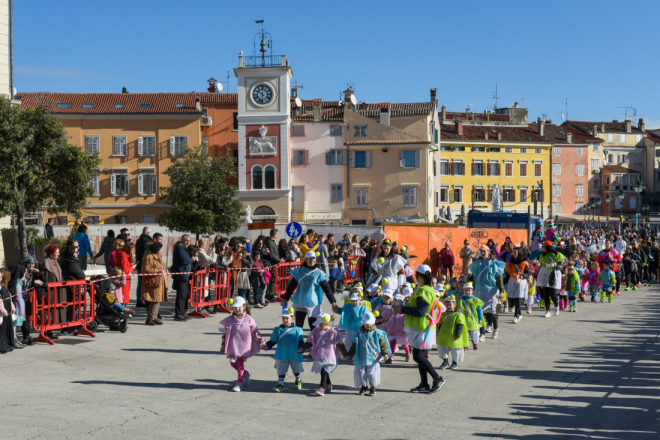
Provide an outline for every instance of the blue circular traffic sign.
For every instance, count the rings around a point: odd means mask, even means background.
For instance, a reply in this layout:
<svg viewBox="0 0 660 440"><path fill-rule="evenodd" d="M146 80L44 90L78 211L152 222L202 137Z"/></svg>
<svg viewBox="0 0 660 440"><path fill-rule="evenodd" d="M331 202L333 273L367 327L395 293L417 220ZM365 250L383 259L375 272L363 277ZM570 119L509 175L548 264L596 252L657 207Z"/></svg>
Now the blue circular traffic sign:
<svg viewBox="0 0 660 440"><path fill-rule="evenodd" d="M287 225L286 229L286 233L289 237L294 238L298 238L302 233L302 227L299 223L295 222L292 222Z"/></svg>

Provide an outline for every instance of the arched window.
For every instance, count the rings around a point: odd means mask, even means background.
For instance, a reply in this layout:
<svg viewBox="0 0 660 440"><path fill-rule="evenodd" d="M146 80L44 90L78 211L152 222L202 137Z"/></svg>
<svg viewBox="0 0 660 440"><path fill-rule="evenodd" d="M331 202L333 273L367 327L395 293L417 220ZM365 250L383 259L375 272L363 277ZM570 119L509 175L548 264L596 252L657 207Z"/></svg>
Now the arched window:
<svg viewBox="0 0 660 440"><path fill-rule="evenodd" d="M265 188L268 189L275 189L275 167L271 165L267 165L265 168Z"/></svg>
<svg viewBox="0 0 660 440"><path fill-rule="evenodd" d="M262 207L258 207L254 212L253 215L258 216L274 216L275 214L274 209L273 211L270 207L264 206L260 206Z"/></svg>
<svg viewBox="0 0 660 440"><path fill-rule="evenodd" d="M261 166L257 165L252 168L252 189L263 189L263 179L262 174L263 174Z"/></svg>

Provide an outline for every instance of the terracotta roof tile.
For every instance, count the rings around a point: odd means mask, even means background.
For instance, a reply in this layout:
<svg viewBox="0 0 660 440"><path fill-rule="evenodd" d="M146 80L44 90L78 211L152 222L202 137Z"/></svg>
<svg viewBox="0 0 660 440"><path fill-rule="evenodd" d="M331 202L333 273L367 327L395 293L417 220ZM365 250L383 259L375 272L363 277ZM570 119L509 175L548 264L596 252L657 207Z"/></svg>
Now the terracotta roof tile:
<svg viewBox="0 0 660 440"><path fill-rule="evenodd" d="M601 128L603 123L605 124L605 132L607 133L611 132L622 133L626 133L625 126L624 122L613 122L584 121L580 121L568 120L563 124L570 124L579 128L589 133L592 133L594 125L597 125L598 132L602 132ZM631 123L631 133L638 134L642 134L645 132Z"/></svg>
<svg viewBox="0 0 660 440"><path fill-rule="evenodd" d="M59 114L201 114L196 107L196 99L199 94L189 93L58 93L45 92L41 93L22 93L15 98L21 100L21 109L43 107L48 113ZM92 104L93 108L83 108L84 104ZM140 107L141 104L150 104L150 107ZM182 104L181 108L177 108L177 104ZM118 108L116 104L124 104Z"/></svg>
<svg viewBox="0 0 660 440"><path fill-rule="evenodd" d="M419 103L393 103L389 104L391 117L411 116L420 115L429 115L435 108L435 103L429 102L423 102ZM380 104L370 104L362 103L357 106L356 112L366 117L380 117Z"/></svg>
<svg viewBox="0 0 660 440"><path fill-rule="evenodd" d="M416 144L430 144L430 141L422 140L410 140L392 141L376 140L370 141L366 140L364 141L359 141L349 142L349 145L393 145Z"/></svg>
<svg viewBox="0 0 660 440"><path fill-rule="evenodd" d="M544 124L544 134L542 137L539 133L538 123L532 123L525 127L517 126L483 126L463 125L463 135L458 135L454 124L441 124L441 142L445 140L451 140L474 141L492 143L505 142L538 143L564 144L568 143L567 134L570 131L573 135L572 144L582 144L598 142L603 142L602 140L591 136L574 129L568 130L553 124L548 123ZM498 140L498 133L501 133L501 140ZM486 140L486 132L489 136Z"/></svg>
<svg viewBox="0 0 660 440"><path fill-rule="evenodd" d="M646 131L647 135L647 138L652 141L658 143L660 143L660 129L655 129L657 130L648 130Z"/></svg>
<svg viewBox="0 0 660 440"><path fill-rule="evenodd" d="M339 101L321 101L323 121L343 121L344 111L343 103ZM291 112L293 121L302 122L314 122L313 112L312 114L314 101L306 100L302 100L302 107L298 108L293 100L291 102ZM299 110L300 114L296 115L296 114Z"/></svg>
<svg viewBox="0 0 660 440"><path fill-rule="evenodd" d="M627 173L631 172L636 173L640 173L637 171L627 168L620 165L607 165L600 168L601 173L602 172L620 172Z"/></svg>
<svg viewBox="0 0 660 440"><path fill-rule="evenodd" d="M509 114L497 114L493 113L491 114L475 113L471 112L466 114L467 113L455 112L445 112L445 119L450 120L476 121L483 122L509 122ZM439 112L439 117L442 121L442 112Z"/></svg>
<svg viewBox="0 0 660 440"><path fill-rule="evenodd" d="M200 98L202 104L238 104L238 93L208 93L195 93L196 96Z"/></svg>

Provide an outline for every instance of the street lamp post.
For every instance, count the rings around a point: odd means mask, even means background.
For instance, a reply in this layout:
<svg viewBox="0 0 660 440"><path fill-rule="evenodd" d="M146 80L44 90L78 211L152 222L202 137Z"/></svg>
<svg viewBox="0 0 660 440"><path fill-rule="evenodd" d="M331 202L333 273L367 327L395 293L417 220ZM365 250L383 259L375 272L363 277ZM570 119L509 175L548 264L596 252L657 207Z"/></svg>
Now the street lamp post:
<svg viewBox="0 0 660 440"><path fill-rule="evenodd" d="M599 212L598 221L598 226L600 229L600 218L602 214L602 210L601 206L602 202L601 197L598 197L597 201L596 202Z"/></svg>
<svg viewBox="0 0 660 440"><path fill-rule="evenodd" d="M606 214L608 219L609 219L610 213L610 206L611 198L609 193L608 193L605 199L605 201L607 205ZM609 228L609 221L605 226L606 230Z"/></svg>
<svg viewBox="0 0 660 440"><path fill-rule="evenodd" d="M623 229L623 224L622 226L623 218L623 203L625 196L623 189L620 189L620 191L618 195L616 196L619 198L620 202L620 229Z"/></svg>
<svg viewBox="0 0 660 440"><path fill-rule="evenodd" d="M637 230L639 233L640 225L639 218L640 214L641 204L641 199L640 195L641 193L645 188L640 178L633 187L633 188L638 195L637 206Z"/></svg>

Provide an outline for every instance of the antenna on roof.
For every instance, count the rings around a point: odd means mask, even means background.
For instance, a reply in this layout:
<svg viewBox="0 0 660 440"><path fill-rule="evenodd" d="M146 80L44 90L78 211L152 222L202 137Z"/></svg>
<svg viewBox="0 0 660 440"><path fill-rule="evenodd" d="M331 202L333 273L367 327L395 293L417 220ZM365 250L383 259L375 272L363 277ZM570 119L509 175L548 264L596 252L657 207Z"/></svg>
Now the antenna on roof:
<svg viewBox="0 0 660 440"><path fill-rule="evenodd" d="M621 108L625 109L625 117L627 120L628 116L628 109L635 110L635 117L636 115L636 109L633 108L635 107L629 106L622 106L617 108Z"/></svg>
<svg viewBox="0 0 660 440"><path fill-rule="evenodd" d="M565 113L566 111L565 117L566 115L566 120L568 120L568 102L566 97L565 106ZM562 119L563 121L563 116Z"/></svg>
<svg viewBox="0 0 660 440"><path fill-rule="evenodd" d="M296 79L291 85L291 97L295 97L294 98L298 97L298 89L304 89L304 85L298 85L298 83Z"/></svg>
<svg viewBox="0 0 660 440"><path fill-rule="evenodd" d="M261 20L255 20L255 23L261 24L261 31L256 34L253 43L253 52L256 60L257 55L257 51L256 47L257 43L257 37L261 38L260 39L260 47L259 52L261 52L261 57L262 63L261 67L266 67L265 54L269 48L271 52L270 55L272 58L272 50L273 44L272 37L269 33L264 30L264 19Z"/></svg>
<svg viewBox="0 0 660 440"><path fill-rule="evenodd" d="M496 88L494 92L493 93L493 98L495 99L495 103L494 110L497 110L498 106L499 95L498 94L498 85L496 81Z"/></svg>

